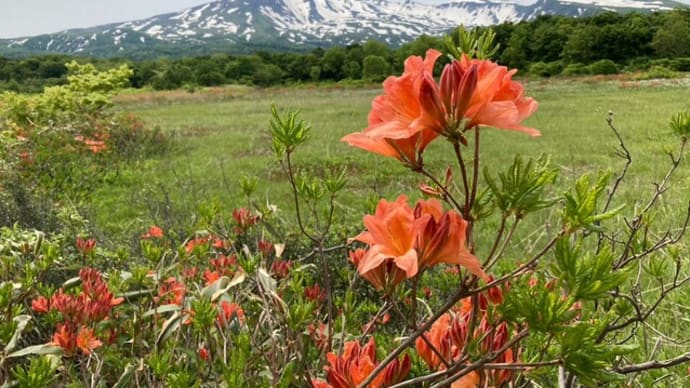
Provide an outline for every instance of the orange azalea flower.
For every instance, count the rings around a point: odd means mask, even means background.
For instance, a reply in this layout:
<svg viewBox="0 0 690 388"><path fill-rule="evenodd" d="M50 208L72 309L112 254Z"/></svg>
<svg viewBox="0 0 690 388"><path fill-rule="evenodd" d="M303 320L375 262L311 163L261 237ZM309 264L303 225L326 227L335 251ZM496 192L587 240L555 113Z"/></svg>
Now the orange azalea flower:
<svg viewBox="0 0 690 388"><path fill-rule="evenodd" d="M342 355L338 356L331 352L327 354L327 359L329 364L325 368L328 382L332 388L354 388L360 385L371 373L377 366L376 357L375 341L372 336L366 346L361 347L358 341L349 341L344 344L344 350ZM390 363L382 372L377 375L369 385L372 388L384 387L392 385L403 380L409 373L411 366L411 361L408 355L405 355L401 361L397 359ZM319 386L324 386L321 381Z"/></svg>
<svg viewBox="0 0 690 388"><path fill-rule="evenodd" d="M158 239L163 237L164 235L164 230L159 227L154 225L150 227L148 231L143 235L140 237L143 239L150 239L154 238Z"/></svg>
<svg viewBox="0 0 690 388"><path fill-rule="evenodd" d="M223 270L235 265L237 262L237 255L226 256L221 254L216 259L210 259L209 263L218 270Z"/></svg>
<svg viewBox="0 0 690 388"><path fill-rule="evenodd" d="M310 301L321 303L326 299L327 295L326 290L321 288L317 282L311 286L305 288L304 291L305 298Z"/></svg>
<svg viewBox="0 0 690 388"><path fill-rule="evenodd" d="M460 214L452 210L442 214L442 204L437 200L431 199L426 201L419 200L415 209L415 226L418 230L417 237L417 249L419 253L419 268L429 267L442 263L460 265L466 268L473 274L485 280L489 279L477 258L471 254L466 245L466 233L467 223Z"/></svg>
<svg viewBox="0 0 690 388"><path fill-rule="evenodd" d="M524 87L511 79L517 70L510 71L505 67L488 60L469 59L464 55L460 61L454 61L444 67L439 87L430 74L425 74L420 87L420 103L424 112L418 123L446 136L451 136L453 133L477 126L491 126L497 128L521 131L534 136L539 136L540 132L534 129L522 126L521 122L531 115L537 108L537 103L533 99L524 97Z"/></svg>
<svg viewBox="0 0 690 388"><path fill-rule="evenodd" d="M426 341L420 337L416 339L415 345L418 353L432 371L446 369L437 352L449 363L457 362L461 352L469 339L468 327L473 308L471 298L464 298L459 305L453 308L454 313L448 313L440 317L425 334ZM480 341L479 348L481 352L498 351L508 342L510 329L505 321L497 322L493 319L489 319L487 311L480 308L481 320L470 337L475 341ZM478 387L481 380L482 386L497 387L502 386L514 377L510 370L494 369L481 369L463 376L450 385L451 387L462 388ZM515 357L512 349L507 349L496 357L492 362L501 363L515 363ZM429 343L438 351L433 351ZM486 302L490 300L485 296Z"/></svg>
<svg viewBox="0 0 690 388"><path fill-rule="evenodd" d="M90 253L95 248L96 244L96 240L91 238L92 239L84 239L80 237L77 237L76 244L75 244L77 248L81 253L85 255Z"/></svg>
<svg viewBox="0 0 690 388"><path fill-rule="evenodd" d="M461 377L455 381L451 384L451 388L475 388L479 386L480 382L480 378L479 374L475 371Z"/></svg>
<svg viewBox="0 0 690 388"><path fill-rule="evenodd" d="M211 285L213 283L219 279L220 279L221 275L218 271L215 271L205 270L203 274L203 277L205 281L207 286Z"/></svg>
<svg viewBox="0 0 690 388"><path fill-rule="evenodd" d="M250 210L243 208L234 209L232 214L235 221L236 225L234 229L235 234L241 234L245 233L248 229L259 221L260 217L257 215L252 215Z"/></svg>
<svg viewBox="0 0 690 388"><path fill-rule="evenodd" d="M316 379L312 379L311 382L313 388L333 388L333 386L321 380Z"/></svg>
<svg viewBox="0 0 690 388"><path fill-rule="evenodd" d="M407 196L401 195L395 201L390 203L385 200L381 200L378 205L375 214L365 216L363 221L368 230L353 238L370 245L370 248L358 264L358 272L363 275L379 267L387 261L392 260L396 267L405 272L408 278L412 277L418 272L417 253L414 247L416 236L414 225L414 214L407 202Z"/></svg>
<svg viewBox="0 0 690 388"><path fill-rule="evenodd" d="M31 306L34 311L42 313L47 313L49 310L49 303L48 299L42 296L39 296L38 298L32 301Z"/></svg>
<svg viewBox="0 0 690 388"><path fill-rule="evenodd" d="M210 354L208 350L204 347L200 347L198 351L199 357L204 361L209 361L210 359Z"/></svg>
<svg viewBox="0 0 690 388"><path fill-rule="evenodd" d="M537 103L533 99L524 97L524 87L511 79L517 70L510 70L491 61L463 58L444 67L439 86L433 78L433 67L441 53L431 48L426 54L426 59L413 55L406 60L404 73L399 77L392 76L384 81L384 94L375 98L368 119L369 125L363 132L350 134L340 140L349 144L385 156L394 157L413 168L419 168L422 163L421 156L425 148L440 134L451 136L460 131L477 126L486 126L521 131L534 136L540 136L540 131L524 126L520 123L537 110Z"/></svg>
<svg viewBox="0 0 690 388"><path fill-rule="evenodd" d="M102 342L94 336L94 330L83 326L79 330L76 339L76 343L80 350L81 349L84 354L90 355L93 350L101 346Z"/></svg>
<svg viewBox="0 0 690 388"><path fill-rule="evenodd" d="M524 97L524 87L519 83L512 80L512 76L518 71L514 69L509 71L508 68L487 60L470 59L465 56L459 62L461 69L467 70L476 65L477 70L477 85L465 116L471 120L467 127L472 127L476 125L484 125L502 129L521 131L532 136L540 136L541 134L538 130L522 126L521 122L537 110L538 105L535 99Z"/></svg>
<svg viewBox="0 0 690 388"><path fill-rule="evenodd" d="M107 148L106 143L100 140L85 140L84 143L94 154L104 150Z"/></svg>
<svg viewBox="0 0 690 388"><path fill-rule="evenodd" d="M76 336L72 329L66 324L62 323L58 324L57 328L53 336L53 340L50 344L59 346L63 349L63 354L68 357L75 355L77 351Z"/></svg>
<svg viewBox="0 0 690 388"><path fill-rule="evenodd" d="M243 309L236 304L225 301L222 301L220 305L220 310L217 316L217 322L221 325L225 325L229 323L236 317L240 323L244 322L244 313Z"/></svg>
<svg viewBox="0 0 690 388"><path fill-rule="evenodd" d="M286 260L278 259L280 260L275 260L272 264L271 268L271 272L279 279L286 278L289 274L293 264L291 260Z"/></svg>
<svg viewBox="0 0 690 388"><path fill-rule="evenodd" d="M412 168L419 168L422 164L421 155L430 142L436 138L437 134L431 131L424 131L403 139L392 139L379 137L375 137L366 133L353 133L345 136L340 140L353 146L388 157L394 157Z"/></svg>
<svg viewBox="0 0 690 388"><path fill-rule="evenodd" d="M477 258L469 252L465 244L467 223L456 211L450 211L444 214L441 203L435 199L418 201L414 211L409 207L406 196L402 195L392 203L382 200L378 204L375 214L365 216L363 221L368 230L353 238L370 245L369 250L365 253L358 251L350 254L350 260L357 266L359 274L368 280L379 290L395 285L407 278L415 276L420 269L433 266L442 263L460 265L484 280L488 279Z"/></svg>
<svg viewBox="0 0 690 388"><path fill-rule="evenodd" d="M320 322L319 323L317 328L314 324L309 324L306 331L310 336L317 348L321 350L325 348L328 343L328 326Z"/></svg>
<svg viewBox="0 0 690 388"><path fill-rule="evenodd" d="M403 74L399 77L391 76L383 82L384 94L375 98L368 119L369 126L361 133L356 133L345 136L341 140L351 145L386 156L397 158L412 167L418 167L421 163L421 155L428 144L439 135L432 130L424 127L420 121L422 111L419 92L424 76L432 74L434 65L441 53L435 50L428 50L424 59L417 56L411 56L405 62L405 68Z"/></svg>
<svg viewBox="0 0 690 388"><path fill-rule="evenodd" d="M229 242L220 238L216 238L213 240L212 247L221 250L228 248L230 246Z"/></svg>
<svg viewBox="0 0 690 388"><path fill-rule="evenodd" d="M181 306L184 300L186 292L186 286L181 282L177 281L177 278L171 277L164 281L159 288L158 296L154 298L154 301L161 304L167 304L165 303L175 304Z"/></svg>
<svg viewBox="0 0 690 388"><path fill-rule="evenodd" d="M208 244L209 240L209 238L205 237L197 237L193 239L188 241L185 246L185 250L187 254L191 254L194 250L197 247L206 244Z"/></svg>
<svg viewBox="0 0 690 388"><path fill-rule="evenodd" d="M446 362L451 362L453 357L453 345L450 331L452 319L450 314L445 314L438 319L424 335L426 339L440 354ZM427 364L431 370L436 370L443 365L441 359L437 353L433 351L427 342L419 336L414 343L418 353Z"/></svg>
<svg viewBox="0 0 690 388"><path fill-rule="evenodd" d="M395 265L392 260L388 260L382 265L360 275L367 280L378 290L383 290L387 287L393 287L407 278L406 273ZM359 269L360 264L367 254L366 250L360 248L349 253L349 260Z"/></svg>
<svg viewBox="0 0 690 388"><path fill-rule="evenodd" d="M459 130L465 130L465 114L477 86L477 67L473 66L467 69L462 68L456 60L445 66L441 78L440 89L436 84L431 74L426 74L420 86L420 102L423 112L421 122L427 127L438 133L448 136Z"/></svg>

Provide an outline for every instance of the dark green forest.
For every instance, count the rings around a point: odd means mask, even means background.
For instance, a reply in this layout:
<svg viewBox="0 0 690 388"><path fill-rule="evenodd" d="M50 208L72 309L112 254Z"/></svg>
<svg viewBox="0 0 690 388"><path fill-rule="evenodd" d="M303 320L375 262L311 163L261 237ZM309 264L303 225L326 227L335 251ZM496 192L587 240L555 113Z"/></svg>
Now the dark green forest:
<svg viewBox="0 0 690 388"><path fill-rule="evenodd" d="M381 81L388 73L401 71L404 59L411 55L423 55L428 48L443 49L445 37L422 36L414 41L395 48L374 41L342 47L319 48L307 53L294 53L259 51L249 55L234 55L220 52L210 55L177 59L161 58L154 60L134 61L123 58L99 59L87 59L56 55L38 56L14 59L0 57L0 89L24 92L39 92L46 86L65 84L67 71L65 64L73 59L83 62L91 62L99 68L108 68L125 63L134 70L130 85L137 88L150 87L158 90L222 85L232 83L262 86L308 82L334 82L346 80L356 83ZM500 48L494 58L503 64L537 76L604 74L645 71L661 76L690 70L690 9L680 9L668 12L644 14L638 13L619 14L611 12L585 18L573 18L561 16L541 16L530 22L508 23L489 27L495 31Z"/></svg>

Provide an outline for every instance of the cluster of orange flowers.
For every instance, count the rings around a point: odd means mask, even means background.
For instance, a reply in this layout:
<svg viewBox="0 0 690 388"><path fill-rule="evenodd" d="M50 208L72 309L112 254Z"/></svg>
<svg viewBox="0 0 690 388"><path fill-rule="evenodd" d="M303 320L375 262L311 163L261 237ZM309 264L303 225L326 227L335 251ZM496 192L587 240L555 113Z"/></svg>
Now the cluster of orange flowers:
<svg viewBox="0 0 690 388"><path fill-rule="evenodd" d="M340 356L330 351L327 355L328 364L325 368L328 382L313 379L312 384L315 388L354 388L360 386L377 366L375 341L372 336L368 343L363 347L356 341L349 341L344 344L344 350ZM400 359L396 359L390 363L386 367L368 386L374 388L391 386L401 381L409 374L411 367L411 359L407 354Z"/></svg>
<svg viewBox="0 0 690 388"><path fill-rule="evenodd" d="M471 298L463 299L459 307L440 317L424 335L416 340L416 350L431 370L444 370L447 365L458 360L469 341L477 341L479 345L479 350L485 353L492 351L499 351L504 347L509 339L509 328L507 323L498 319L494 315L495 307L503 302L503 291L497 287L493 287L486 292L477 295L477 304L475 312ZM482 369L468 374L455 381L452 385L453 388L474 387L481 383L497 387L509 381L512 376L510 370L502 370ZM512 349L508 348L500 353L492 362L501 363L512 363L516 360ZM477 320L479 324L471 335L468 328L473 314L478 314Z"/></svg>
<svg viewBox="0 0 690 388"><path fill-rule="evenodd" d="M79 350L88 355L103 343L94 335L95 326L107 319L113 307L123 302L123 298L115 298L97 270L88 267L82 269L79 274L82 284L82 292L76 295L66 294L60 288L49 300L42 296L32 301L32 309L37 312L46 313L52 310L60 312L63 321L57 324L57 328L53 336L53 344L62 347L65 356L75 356Z"/></svg>
<svg viewBox="0 0 690 388"><path fill-rule="evenodd" d="M207 285L209 285L219 279L220 277L225 276L232 277L238 269L237 262L237 256L233 255L227 256L221 253L218 257L209 260L210 268L205 270L202 275Z"/></svg>
<svg viewBox="0 0 690 388"><path fill-rule="evenodd" d="M412 56L405 61L404 73L400 77L392 76L383 81L384 93L373 100L368 119L368 126L364 131L347 135L341 140L351 145L385 156L396 158L415 170L422 166L422 153L429 144L440 135L453 138L461 138L465 130L479 126L487 126L524 132L533 136L540 135L539 131L519 124L537 109L537 102L524 96L524 87L511 79L515 72L488 60L471 59L464 57L445 66L438 85L433 77L434 66L441 53L431 48L424 58Z"/></svg>
<svg viewBox="0 0 690 388"><path fill-rule="evenodd" d="M212 236L193 238L185 244L185 250L189 255L199 246L207 245L215 250L213 258L209 259L209 265L201 275L207 287L224 276L232 276L241 269L237 263L237 255L225 255L228 241ZM184 280L180 280L174 277L169 277L163 281L159 287L158 294L153 300L160 305L167 304L173 304L184 307L187 293L187 287ZM236 318L240 322L244 322L244 311L238 304L223 300L217 306L218 311L216 321L221 327L227 325ZM158 239L163 237L164 233L160 227L153 226L140 238L145 239ZM183 276L188 280L195 278L199 275L199 271L197 267L183 269ZM208 350L203 348L204 357L209 358ZM194 311L187 311L190 317L194 315ZM185 324L191 323L191 318L187 318Z"/></svg>
<svg viewBox="0 0 690 388"><path fill-rule="evenodd" d="M104 140L94 139L88 139L81 135L78 135L73 138L78 142L83 143L91 152L95 154L105 150L107 146Z"/></svg>
<svg viewBox="0 0 690 388"><path fill-rule="evenodd" d="M471 59L465 56L446 65L438 83L433 76L434 67L441 53L430 48L425 57L411 56L406 60L403 75L388 77L383 83L384 93L373 100L366 130L344 136L342 141L359 148L398 160L415 171L423 171L423 153L430 143L440 136L447 138L457 146L468 143L464 132L486 126L517 131L539 137L540 131L520 124L538 108L535 100L524 96L524 87L511 79L515 72L488 60ZM440 202L434 199L418 201L413 209L409 204L406 197L402 195L392 202L381 199L374 214L363 217L366 231L352 239L368 244L368 249L358 249L350 253L350 261L357 267L359 274L379 289L388 292L399 283L441 263L463 267L470 273L485 281L491 281L478 260L466 246L468 222L454 210L444 212ZM472 306L470 299L464 300L462 307L443 315L423 337L416 340L417 351L432 371L444 369L465 353L468 341L477 341L482 352L502 350L508 342L509 326L492 315L489 305L503 303L501 289L493 288L486 293L477 296L478 306ZM358 385L360 373L370 373L369 366L374 364L373 353L359 352L355 344L349 343L345 355L338 357L329 353L329 364L326 368L329 383L335 387L349 387ZM472 372L454 383L454 387L471 387L482 382L497 387L511 379L510 371L481 370ZM503 350L495 362L513 363L515 357L511 349ZM389 383L381 373L372 386ZM439 193L429 186L422 186L423 191L433 195ZM470 321L479 322L475 329Z"/></svg>
<svg viewBox="0 0 690 388"><path fill-rule="evenodd" d="M414 209L409 206L406 196L401 195L393 203L381 199L374 215L366 215L363 222L368 230L353 238L369 245L368 250L356 250L350 254L350 259L357 268L359 273L379 290L388 289L407 279L414 277L418 272L441 263L464 266L473 274L483 279L488 279L478 260L466 247L466 233L467 223L460 214L452 210L444 213L441 203L434 199L418 201Z"/></svg>
<svg viewBox="0 0 690 388"><path fill-rule="evenodd" d="M196 248L202 246L207 247L210 242L210 246L217 249L222 249L226 248L230 243L218 237L210 236L203 236L201 237L196 237L188 241L185 245L185 252L190 255Z"/></svg>
<svg viewBox="0 0 690 388"><path fill-rule="evenodd" d="M77 237L75 245L79 252L83 255L87 255L89 254L95 249L96 245L96 240L92 238L87 239L81 237Z"/></svg>
<svg viewBox="0 0 690 388"><path fill-rule="evenodd" d="M251 211L244 208L240 208L238 209L234 209L232 215L235 222L235 227L234 231L236 235L240 235L244 233L253 226L260 220L260 216L252 213Z"/></svg>
<svg viewBox="0 0 690 388"><path fill-rule="evenodd" d="M141 239L147 240L148 239L160 239L164 237L164 233L163 229L155 225L152 225L146 233L141 236Z"/></svg>

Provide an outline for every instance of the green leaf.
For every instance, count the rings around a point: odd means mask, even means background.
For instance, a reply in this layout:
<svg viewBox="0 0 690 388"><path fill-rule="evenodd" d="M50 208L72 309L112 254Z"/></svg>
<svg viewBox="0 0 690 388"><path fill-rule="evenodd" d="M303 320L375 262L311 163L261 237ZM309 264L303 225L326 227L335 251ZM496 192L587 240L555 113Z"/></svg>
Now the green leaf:
<svg viewBox="0 0 690 388"><path fill-rule="evenodd" d="M164 341L174 332L181 326L182 318L183 316L180 311L177 311L162 324L161 331L158 336L155 344L160 345Z"/></svg>
<svg viewBox="0 0 690 388"><path fill-rule="evenodd" d="M181 306L180 306L176 304L165 304L167 305L162 305L150 310L146 311L142 316L142 318L145 318L153 315L162 314L174 311L174 312L178 312L181 310Z"/></svg>
<svg viewBox="0 0 690 388"><path fill-rule="evenodd" d="M137 364L132 363L128 363L125 368L122 374L116 383L111 388L123 388L131 386L130 382L132 378L136 372L138 368Z"/></svg>
<svg viewBox="0 0 690 388"><path fill-rule="evenodd" d="M480 28L475 28L471 30L465 29L463 25L455 30L455 35L451 34L445 37L444 43L447 49L454 58L459 59L465 54L471 58L488 59L496 55L500 47L500 44L494 44L496 33L491 29L485 29L480 33Z"/></svg>
<svg viewBox="0 0 690 388"><path fill-rule="evenodd" d="M4 349L4 352L7 353L11 352L16 346L17 343L26 327L28 323L32 318L28 315L18 315L13 318L17 325L15 330L11 338Z"/></svg>
<svg viewBox="0 0 690 388"><path fill-rule="evenodd" d="M628 276L628 270L614 270L614 264L615 258L609 246L603 246L599 253L582 252L580 243L573 245L566 237L564 239L559 240L554 251L555 262L552 268L554 274L560 281L562 286L574 300L594 300L605 297L607 293L622 284Z"/></svg>
<svg viewBox="0 0 690 388"><path fill-rule="evenodd" d="M51 344L41 344L39 345L30 346L12 353L7 356L9 358L21 357L28 355L61 355L63 351L61 347Z"/></svg>
<svg viewBox="0 0 690 388"><path fill-rule="evenodd" d="M562 211L563 222L565 227L569 232L573 232L579 229L584 229L595 232L603 231L600 222L613 217L621 211L624 207L623 205L603 213L597 213L597 204L602 199L610 177L610 173L601 173L594 184L590 184L590 176L587 174L582 175L575 183L574 191L564 194L565 201L565 205Z"/></svg>
<svg viewBox="0 0 690 388"><path fill-rule="evenodd" d="M272 118L269 123L271 130L273 145L273 150L277 157L282 158L285 153L291 153L298 146L304 143L309 137L310 127L304 120L298 120L299 111L289 112L282 116L278 112L274 104L271 108Z"/></svg>
<svg viewBox="0 0 690 388"><path fill-rule="evenodd" d="M531 159L526 162L518 155L506 172L498 173L498 180L492 178L487 168L483 169L485 180L491 191L495 205L503 212L504 216L513 215L520 219L527 214L551 206L557 202L557 198L545 199L545 193L548 186L554 183L558 175L558 170L551 167L549 159L543 155L535 161Z"/></svg>
<svg viewBox="0 0 690 388"><path fill-rule="evenodd" d="M278 386L280 388L288 388L293 386L294 380L294 374L296 366L294 361L290 361L285 367L281 376Z"/></svg>
<svg viewBox="0 0 690 388"><path fill-rule="evenodd" d="M673 116L670 123L670 126L674 133L686 139L690 136L690 111L686 110Z"/></svg>
<svg viewBox="0 0 690 388"><path fill-rule="evenodd" d="M590 321L588 322L580 322L568 327L558 338L562 359L567 370L577 376L581 383L587 386L598 386L602 383L620 381L625 377L610 370L617 357L626 354L635 349L634 346L611 345L599 342L597 338L607 325L607 321Z"/></svg>
<svg viewBox="0 0 690 388"><path fill-rule="evenodd" d="M245 279L247 275L241 270L236 272L232 280L226 276L221 277L208 286L201 290L201 294L212 302L216 300L230 289L237 285L242 283Z"/></svg>

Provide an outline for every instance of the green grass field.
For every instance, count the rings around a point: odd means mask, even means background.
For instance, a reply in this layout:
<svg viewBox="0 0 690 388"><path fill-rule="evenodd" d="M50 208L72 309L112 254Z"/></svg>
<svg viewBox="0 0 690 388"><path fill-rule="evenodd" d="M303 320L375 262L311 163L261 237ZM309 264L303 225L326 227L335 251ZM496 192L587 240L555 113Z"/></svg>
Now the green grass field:
<svg viewBox="0 0 690 388"><path fill-rule="evenodd" d="M316 173L343 165L347 167L350 179L347 191L338 204L343 212L358 219L366 208L363 198L394 197L401 193L417 194L416 188L422 177L412 174L396 162L343 144L338 140L345 134L363 129L366 125L370 102L381 90L330 87L257 89L231 87L197 92L137 92L121 94L116 100L118 109L135 112L150 126L157 126L174 137L175 150L160 158L147 161L121 172L118 184L104 188L95 195L99 217L112 228L131 228L131 220L151 216L144 203L168 195L179 208L191 208L199 201L217 200L229 209L244 203L237 183L242 176L257 177L258 183L257 198L288 208L288 185L270 150L270 134L268 128L271 103L282 109L301 109L301 117L312 125L311 138L297 153L296 163L299 167ZM678 142L667 126L671 115L689 107L688 79L658 82L635 83L618 81L527 81L527 94L539 100L540 108L525 124L542 130L543 137L534 138L518 133L487 128L483 132L482 165L496 172L511 162L515 154L531 157L547 154L561 170L560 184L565 187L581 172L617 169L624 163L615 156L617 141L605 122L609 111L613 112L616 125L634 157L622 198L629 200L652 188L651 183L662 176L668 167L665 149L675 149ZM452 149L442 141L436 141L426 153L425 160L430 170L440 173L451 160ZM675 194L690 186L689 174L681 170L676 177L674 189L667 197L681 205L685 201Z"/></svg>
<svg viewBox="0 0 690 388"><path fill-rule="evenodd" d="M133 92L120 95L116 100L117 109L135 112L149 126L158 126L174 138L175 147L172 152L121 171L118 183L94 193L96 222L107 231L132 234L165 217L166 211L191 218L198 203L215 201L227 210L245 205L238 183L242 176L255 177L259 183L255 200L276 204L285 218L293 217L288 182L270 149L271 138L268 127L272 103L280 109L301 109L301 117L312 125L311 139L297 152L296 165L319 175L326 169L346 166L349 174L348 188L337 204L340 221L349 228L359 228L369 200L384 197L391 199L404 192L416 198L422 177L409 172L396 161L365 152L339 142L341 136L365 128L371 100L382 91L378 88L368 89L325 87L280 88L259 90L240 87L195 92ZM531 157L547 154L561 172L553 194L563 192L584 172L619 171L625 162L615 155L619 143L606 122L610 112L634 160L615 204L627 204L622 217L630 218L636 208L647 201L654 189L653 182L659 182L670 166L667 150L677 152L680 141L671 133L669 122L672 115L690 107L690 78L666 81L626 82L615 80L542 80L526 82L527 94L539 100L540 108L525 124L542 130L542 137L532 138L524 134L487 128L482 133L481 164L495 173L507 168L516 154ZM663 319L650 319L649 328L640 332L639 341L660 341L657 354L638 354L642 358L669 357L687 351L686 346L673 343L687 334L675 324L687 319L689 291L681 290L657 309L655 314ZM555 231L554 214L537 214L518 229L517 238L507 252L507 265L531 254ZM685 161L672 180L673 187L662 196L656 214L662 227L678 228L687 208L690 175ZM441 175L452 159L452 147L440 139L426 151L425 161L430 170ZM477 254L482 257L497 228L498 220L490 219L476 230ZM659 284L649 281L643 294L655 292ZM676 338L660 337L659 331ZM664 378L661 372L653 378Z"/></svg>
<svg viewBox="0 0 690 388"><path fill-rule="evenodd" d="M200 362L209 362L200 350L215 341L204 330L216 321L224 293L247 312L249 333L227 358L224 345L213 348L211 361L228 366L227 359L244 360L233 373L246 374L248 364L260 375L269 371L274 382L291 372L278 361L278 368L251 366L254 357L275 364L264 352L281 351L281 342L270 340L278 333L290 344L302 342L310 324L322 323L326 306L342 313L342 329L334 323L336 337L360 337L364 322L377 322L386 311L375 304L384 299L398 322L378 329L379 344L389 350L407 333L405 324L417 325L461 286L459 276L447 273L451 267L424 268L424 259L448 261L446 253L463 249L462 233L449 215L437 224L417 215L412 231L398 215L386 221L397 253L408 257L404 244L412 243L423 275L386 294L370 293L347 259L343 242L363 230L362 218L380 198L393 199L401 194L420 198L419 183L430 183L395 161L340 143L342 136L365 128L372 99L381 92L381 88L321 84L263 89L236 86L188 91L124 91L114 99L115 111L135 113L148 129L158 128L168 139L141 130L135 119L114 126L110 151L81 154L76 147L51 147L37 140L34 154L23 153L12 171L33 171L27 168L64 148L70 158L64 174L72 179L56 200L56 219L63 223L57 236L65 260L48 245L43 251L21 242L4 244L25 262L5 260L8 274L42 268L48 284L61 284L79 266L103 267L115 288L128 298L116 320L136 333L114 357L125 356L163 376L156 366L178 361L158 357L158 348L176 331L183 333L186 314L193 317L190 335L173 344L185 352L179 368L206 368L188 362L198 347ZM645 206L672 164L669 153L677 157L681 141L668 125L673 114L690 109L690 78L632 82L618 77L523 81L529 95L539 101L540 109L524 124L542 131L541 137L489 128L481 128L481 165L493 176L508 169L517 154L530 159L547 155L561 174L545 195L562 201L528 215L502 216L498 210L472 224L468 246L487 272L503 283L511 296L496 310L487 306L485 318L497 312L511 322L508 330L527 335L515 359L526 368L546 359L543 379L534 371L535 386L555 386L556 364L586 373L615 362L606 369L632 366L624 386L687 386L690 378L687 362L690 346L687 334L690 300L687 236L674 240L687 230L690 175L685 158L651 212ZM269 126L272 105L280 111L296 111L311 125L310 139L296 151L293 160L299 172L322 176L345 167L349 184L337 199L333 227L326 238L309 240L299 233L288 177L272 152ZM605 220L601 203L563 196L582 174L621 173L618 133L632 154L632 164L610 209L625 204L621 212ZM451 145L439 137L423 156L427 170L441 178L450 164L461 184ZM232 209L250 206L262 211L268 202L279 211L246 231L231 218ZM484 352L485 340L475 336L498 321L474 318L483 301L477 298L466 331L476 339L454 347ZM323 370L316 341L314 349L286 346L285 359L314 362L315 376ZM157 329L159 313L174 311L155 308L183 289L191 296ZM312 310L307 283L328 289L329 303ZM32 300L37 277L22 292L25 307L48 311L48 300ZM672 360L673 367L636 374L650 360ZM196 232L207 228L215 245L217 235L226 249L208 247ZM256 180L256 189L251 198L244 198L241 181ZM536 203L521 181L518 191L527 207ZM223 266L235 278L207 284L225 272L209 271ZM155 330L137 340L139 322ZM57 133L70 145L82 134ZM255 250L267 246L266 241L276 245L276 255ZM294 276L278 273L276 263L293 269ZM80 336L84 326L75 320L73 334ZM320 255L308 254L316 246L329 248ZM55 180L49 168L38 177ZM142 343L143 357L129 344ZM452 325L453 335L462 335L462 326ZM302 217L310 221L322 216L316 212ZM626 345L626 355L609 345ZM153 224L162 228L143 235ZM118 121L110 113L101 120ZM217 207L225 222L215 219ZM371 232L383 227L367 224ZM608 127L612 118L617 132ZM149 326L141 319L152 316ZM81 201L84 191L92 196Z"/></svg>

